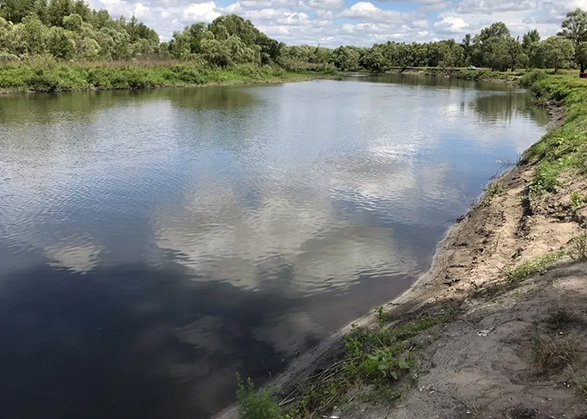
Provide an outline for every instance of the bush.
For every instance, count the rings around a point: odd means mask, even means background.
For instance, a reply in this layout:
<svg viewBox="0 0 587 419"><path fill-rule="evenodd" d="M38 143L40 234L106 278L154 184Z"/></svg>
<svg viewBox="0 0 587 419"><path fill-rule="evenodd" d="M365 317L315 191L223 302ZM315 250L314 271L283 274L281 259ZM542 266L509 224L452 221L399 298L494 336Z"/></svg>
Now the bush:
<svg viewBox="0 0 587 419"><path fill-rule="evenodd" d="M237 375L238 384L237 397L239 405L239 419L284 419L277 404L272 400L268 390L263 390L256 392L253 382L249 377L244 383L239 375Z"/></svg>

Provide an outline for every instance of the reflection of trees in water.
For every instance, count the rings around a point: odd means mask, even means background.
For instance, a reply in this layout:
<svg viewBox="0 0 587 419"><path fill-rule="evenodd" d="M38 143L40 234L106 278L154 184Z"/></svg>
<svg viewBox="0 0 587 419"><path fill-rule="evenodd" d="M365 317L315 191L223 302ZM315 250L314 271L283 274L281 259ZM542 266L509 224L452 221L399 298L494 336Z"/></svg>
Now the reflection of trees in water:
<svg viewBox="0 0 587 419"><path fill-rule="evenodd" d="M157 89L149 90L105 91L50 94L18 95L6 95L0 97L0 123L4 124L17 123L33 123L48 124L62 121L69 114L77 120L92 121L95 115L100 112L116 106L123 106L128 103L136 106L154 101L171 101L176 107L194 109L221 109L232 110L249 106L255 102L255 96L248 92L246 87L232 86L207 86L205 87Z"/></svg>
<svg viewBox="0 0 587 419"><path fill-rule="evenodd" d="M471 106L480 117L486 122L497 122L503 120L510 121L515 117L528 117L540 124L547 124L549 120L547 113L543 110L534 105L532 97L529 93L511 92L507 92L502 94L479 95L471 102Z"/></svg>
<svg viewBox="0 0 587 419"><path fill-rule="evenodd" d="M98 268L84 276L48 267L38 267L5 276L2 280L0 312L0 367L3 372L0 382L0 390L7 398L0 408L1 417L20 417L24 416L72 418L87 417L199 418L208 417L233 398L236 370L247 376L268 377L268 370L276 372L284 366L281 353L275 347L270 329L263 334L253 332L263 327L268 319L279 319L281 331L299 331L293 316L284 316L293 307L303 305L300 301L268 292L243 290L224 283L192 281L182 268L171 263L162 270L154 270L141 265L112 268ZM315 335L308 341L299 344L314 344L320 336Z"/></svg>

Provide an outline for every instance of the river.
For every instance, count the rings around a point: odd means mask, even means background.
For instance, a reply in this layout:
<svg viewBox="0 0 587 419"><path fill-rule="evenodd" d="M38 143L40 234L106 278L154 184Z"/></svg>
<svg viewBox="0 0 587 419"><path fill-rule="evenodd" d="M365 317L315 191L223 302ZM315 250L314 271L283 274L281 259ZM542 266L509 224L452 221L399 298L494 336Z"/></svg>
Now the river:
<svg viewBox="0 0 587 419"><path fill-rule="evenodd" d="M319 81L274 85L193 88L0 97L0 393L1 418L86 419L94 418L189 419L206 418L233 400L237 371L260 383L284 369L289 361L356 317L404 292L430 265L436 244L477 197L488 180L542 135L549 120L546 112L533 106L530 93L511 86L401 75L349 77L343 81Z"/></svg>

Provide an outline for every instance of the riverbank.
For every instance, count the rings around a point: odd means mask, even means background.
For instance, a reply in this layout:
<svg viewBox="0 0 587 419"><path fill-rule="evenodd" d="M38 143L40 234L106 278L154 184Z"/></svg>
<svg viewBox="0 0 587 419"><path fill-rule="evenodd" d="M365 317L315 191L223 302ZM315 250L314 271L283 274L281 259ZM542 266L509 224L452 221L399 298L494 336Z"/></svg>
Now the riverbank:
<svg viewBox="0 0 587 419"><path fill-rule="evenodd" d="M452 68L430 67L410 67L406 68L394 68L390 72L406 74L419 74L436 77L441 77L465 80L478 81L487 81L514 84L519 84L522 78L526 74L526 70L522 69L511 72L498 72L487 69L483 69L469 70L465 68Z"/></svg>
<svg viewBox="0 0 587 419"><path fill-rule="evenodd" d="M527 151L517 166L490 184L481 198L450 232L439 246L431 269L408 293L349 326L298 360L291 368L272 383L282 388L274 397L282 410L266 417L282 417L286 412L294 418L339 416L346 418L478 417L539 418L553 417L582 418L587 410L587 315L584 309L587 299L587 176L587 81L530 72L519 81L531 88L541 102L549 105L553 118L552 130ZM249 407L269 402L261 397L241 393L242 406ZM250 409L240 417L256 418ZM234 409L220 417L236 417Z"/></svg>
<svg viewBox="0 0 587 419"><path fill-rule="evenodd" d="M306 71L295 72L287 71L280 67L245 65L235 66L227 69L202 67L186 63L153 61L155 62L119 62L76 64L60 64L53 62L14 63L0 66L0 93L68 92L75 91L144 89L166 87L181 87L211 85L227 85L302 81L335 76L330 74Z"/></svg>

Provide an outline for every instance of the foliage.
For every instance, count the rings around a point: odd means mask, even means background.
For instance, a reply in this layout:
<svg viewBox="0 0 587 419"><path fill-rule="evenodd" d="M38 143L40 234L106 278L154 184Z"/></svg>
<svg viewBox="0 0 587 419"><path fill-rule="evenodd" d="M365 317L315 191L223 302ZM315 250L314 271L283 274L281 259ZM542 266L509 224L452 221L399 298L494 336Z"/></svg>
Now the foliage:
<svg viewBox="0 0 587 419"><path fill-rule="evenodd" d="M287 46L263 34L249 21L235 15L220 16L209 24L201 22L193 23L174 33L171 40L161 43L156 32L132 16L128 22L124 17L112 18L106 10L93 11L84 0L2 0L4 4L0 11L0 53L4 57L18 57L21 61L49 57L58 61L77 62L157 59L189 62L202 68L211 67L229 68L240 65L273 66L277 65L292 71L318 71L330 73L337 71L362 71L379 72L416 67L440 68L444 70L471 64L497 71L515 70L523 67L559 69L569 67L573 60L583 67L587 64L587 47L581 45L587 38L587 20L585 12L579 9L569 14L563 23L560 37L554 37L541 41L539 33L535 29L526 33L521 40L513 38L504 22L497 22L483 29L476 35L467 34L460 44L451 39L425 43L407 43L390 41L365 48L342 46L335 49L306 45Z"/></svg>
<svg viewBox="0 0 587 419"><path fill-rule="evenodd" d="M570 202L571 208L574 212L575 211L587 205L587 198L577 191L574 191L571 195Z"/></svg>
<svg viewBox="0 0 587 419"><path fill-rule="evenodd" d="M500 181L494 181L489 184L485 190L485 195L484 193L483 199L484 201L488 201L492 199L494 197L499 195L505 191L505 185Z"/></svg>
<svg viewBox="0 0 587 419"><path fill-rule="evenodd" d="M574 238L570 246L569 253L572 259L581 262L587 262L587 233L582 233Z"/></svg>
<svg viewBox="0 0 587 419"><path fill-rule="evenodd" d="M311 77L308 73L298 73L286 72L280 67L240 65L225 69L203 67L197 64L174 61L160 62L115 63L109 62L86 64L62 64L49 59L32 62L21 62L5 64L0 72L0 90L18 92L32 91L55 92L103 89L130 89L211 84L237 84L245 82L271 82L303 80Z"/></svg>
<svg viewBox="0 0 587 419"><path fill-rule="evenodd" d="M238 387L237 394L237 398L239 405L239 419L281 419L283 417L277 404L272 399L270 393L266 390L256 391L254 384L249 377L244 383L239 374L237 375Z"/></svg>
<svg viewBox="0 0 587 419"><path fill-rule="evenodd" d="M542 271L565 256L565 251L558 251L556 252L552 252L544 256L524 261L508 272L508 279L511 281L520 281Z"/></svg>
<svg viewBox="0 0 587 419"><path fill-rule="evenodd" d="M556 74L560 68L568 68L574 56L574 47L571 41L563 37L557 36L553 36L543 41L542 45L544 60L547 67L554 68Z"/></svg>
<svg viewBox="0 0 587 419"><path fill-rule="evenodd" d="M354 326L350 334L345 337L345 354L343 359L325 370L318 371L305 383L291 395L295 402L288 415L296 418L329 413L334 406L340 406L347 401L347 392L353 388L370 388L369 394L382 393L387 396L386 402L390 403L399 398L401 391L398 385L404 376L409 379L410 372L414 369L416 362L412 351L423 346L430 337L422 339L421 333L434 327L453 320L459 312L459 307L449 308L437 315L424 316L390 325L391 317L380 307L375 310L378 316L379 327L364 329Z"/></svg>

